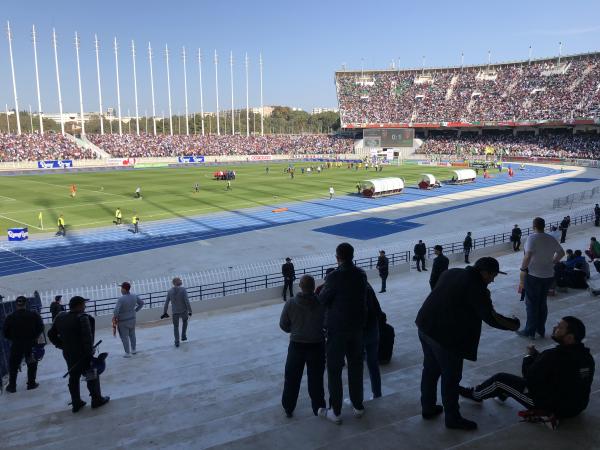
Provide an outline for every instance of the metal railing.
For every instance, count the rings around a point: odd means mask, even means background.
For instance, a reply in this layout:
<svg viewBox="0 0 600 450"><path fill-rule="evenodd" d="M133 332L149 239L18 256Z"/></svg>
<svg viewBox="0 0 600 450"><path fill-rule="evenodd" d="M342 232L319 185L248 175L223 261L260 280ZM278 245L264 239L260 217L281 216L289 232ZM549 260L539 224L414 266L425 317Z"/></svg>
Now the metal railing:
<svg viewBox="0 0 600 450"><path fill-rule="evenodd" d="M239 279L186 287L190 301L204 301L236 294L241 294L284 285L282 273L273 273ZM87 304L87 312L96 316L107 315L112 312L118 297L89 300ZM511 231L473 238L473 250L510 242ZM156 292L135 293L144 301L146 308L155 308L163 306L167 293L164 289ZM295 274L299 277L305 274L311 275L318 279L323 279L328 268L337 266L333 263L319 266L297 269ZM390 266L395 266L412 262L412 251L403 251L387 255ZM370 257L354 260L356 266L366 270L371 270L376 268L378 257ZM445 254L451 254L462 253L464 250L462 241L442 244ZM594 214L590 213L571 218L571 225L577 225L594 221ZM48 306L42 308L41 315L44 320L50 320L50 312ZM532 227L522 229L522 237L528 237L533 231ZM554 225L558 228L560 221L546 223L546 229L550 230ZM430 258L434 253L433 246L427 248L427 254Z"/></svg>

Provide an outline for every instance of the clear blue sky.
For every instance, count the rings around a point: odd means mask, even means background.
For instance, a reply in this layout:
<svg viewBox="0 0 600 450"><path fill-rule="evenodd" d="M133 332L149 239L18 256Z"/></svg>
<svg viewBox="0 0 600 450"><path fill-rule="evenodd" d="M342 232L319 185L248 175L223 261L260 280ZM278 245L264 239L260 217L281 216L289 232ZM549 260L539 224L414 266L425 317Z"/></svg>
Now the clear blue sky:
<svg viewBox="0 0 600 450"><path fill-rule="evenodd" d="M427 65L454 65L460 63L460 52L464 51L466 64L487 62L487 50L492 50L492 61L502 61L527 58L528 48L532 44L534 57L557 55L559 41L563 41L563 54L600 50L600 2L596 1L457 1L406 2L395 0L357 1L353 0L255 1L232 0L228 1L82 1L60 0L53 2L35 0L5 2L0 10L3 31L0 37L0 109L14 105L6 33L6 20L10 20L13 33L18 95L21 110L36 105L33 53L30 34L32 23L37 27L43 111L58 112L57 94L51 40L52 26L57 29L64 111L78 111L78 99L74 42L75 30L81 35L81 64L85 111L97 111L98 104L93 37L97 32L101 45L101 70L104 107L116 106L115 67L111 41L116 35L120 47L119 66L123 116L134 109L131 55L129 48L133 38L138 49L137 66L140 115L151 108L149 72L146 48L149 40L155 51L154 65L157 112L167 111L164 45L170 46L173 113L184 112L183 77L181 47L185 45L189 52L188 79L190 111L199 111L199 93L197 49L201 47L205 56L203 70L206 112L215 110L215 75L212 60L215 48L219 54L220 109L230 108L229 51L234 51L235 108L245 106L244 53L248 52L250 60L250 105L259 105L258 55L262 50L264 61L264 99L266 105L289 105L309 110L315 106L336 107L333 73L344 64L359 70L364 59L364 68L385 68L400 57L401 67L420 67L423 54Z"/></svg>

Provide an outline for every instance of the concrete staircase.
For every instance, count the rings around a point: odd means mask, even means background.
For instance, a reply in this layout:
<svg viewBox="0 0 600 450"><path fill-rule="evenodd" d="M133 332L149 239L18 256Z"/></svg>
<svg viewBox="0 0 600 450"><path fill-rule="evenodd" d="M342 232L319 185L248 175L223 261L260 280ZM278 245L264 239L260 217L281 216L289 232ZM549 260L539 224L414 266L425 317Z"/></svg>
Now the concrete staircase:
<svg viewBox="0 0 600 450"><path fill-rule="evenodd" d="M25 391L24 374L20 374L17 393L0 396L2 449L195 449L217 447L231 449L393 449L500 448L531 449L600 448L600 388L596 382L589 409L578 418L565 421L555 433L540 425L519 423L516 413L522 408L511 400L502 405L489 401L479 405L461 401L462 414L480 423L477 432L449 431L443 425L443 418L423 422L420 415L419 388L422 357L414 323L416 313L429 290L427 272L393 275L388 281L388 293L379 295L380 302L396 332L395 352L391 364L382 367L383 398L365 403L367 412L362 419L354 419L346 406L343 413L344 424L338 426L312 415L304 379L294 419L286 419L280 404L288 337L277 328L282 302L274 298L265 306L193 315L188 332L190 340L177 349L172 345L172 329L169 321L159 321L138 327L138 354L132 359L123 359L120 341L106 329L98 330L97 339L104 339L100 350L109 352L108 367L102 378L103 393L111 396L111 403L98 410L91 410L88 405L76 416L69 411L66 381L61 377L66 370L59 352L49 345L39 370L40 389ZM511 333L484 327L478 361L465 363L464 385L474 384L499 371L518 373L524 349L528 342ZM572 291L550 299L549 328L561 317L571 314L582 318L588 328L587 343L598 361L600 356L600 301L585 291ZM518 301L516 290L520 253L496 255L509 275L499 277L491 287L492 297L498 311L524 318L524 305ZM586 248L591 227L569 235L569 248ZM553 346L550 339L535 341L539 349ZM370 397L368 375L365 369L365 398ZM594 274L594 284L600 284L600 275ZM379 281L371 279L376 288Z"/></svg>
<svg viewBox="0 0 600 450"><path fill-rule="evenodd" d="M70 134L66 134L67 138L75 143L80 147L93 151L98 157L102 159L110 158L111 155L99 147L94 144L90 141L85 136L78 138Z"/></svg>

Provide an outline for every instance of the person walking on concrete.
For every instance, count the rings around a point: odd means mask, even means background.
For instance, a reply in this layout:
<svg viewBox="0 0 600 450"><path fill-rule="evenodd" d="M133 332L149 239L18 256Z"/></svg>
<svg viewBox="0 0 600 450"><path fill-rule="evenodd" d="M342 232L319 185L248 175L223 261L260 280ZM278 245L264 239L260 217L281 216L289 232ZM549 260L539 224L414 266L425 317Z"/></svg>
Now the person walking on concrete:
<svg viewBox="0 0 600 450"><path fill-rule="evenodd" d="M385 255L385 250L380 250L378 259L376 267L378 269L381 280L381 290L378 292L382 293L386 292L386 282L389 272L389 259Z"/></svg>
<svg viewBox="0 0 600 450"><path fill-rule="evenodd" d="M440 245L434 245L434 252L436 256L433 261L431 273L429 282L432 290L434 289L437 282L442 273L448 270L449 264L449 260L443 253L443 247Z"/></svg>
<svg viewBox="0 0 600 450"><path fill-rule="evenodd" d="M512 243L513 247L513 249L515 252L520 250L522 231L518 226L518 224L515 224L513 229L511 231L511 235L510 239Z"/></svg>
<svg viewBox="0 0 600 450"><path fill-rule="evenodd" d="M469 257L470 254L473 247L473 242L471 234L471 232L468 232L463 242L463 246L464 258L466 264L470 264Z"/></svg>
<svg viewBox="0 0 600 450"><path fill-rule="evenodd" d="M336 257L339 267L326 277L324 285L318 297L320 302L326 307L327 344L326 344L328 383L330 398L330 409L320 409L318 414L337 424L341 424L341 412L343 399L342 372L345 357L347 363L349 392L355 417L360 417L364 414L363 397L363 351L364 347L363 334L367 317L367 277L364 271L353 264L354 248L348 243L340 243L336 249Z"/></svg>
<svg viewBox="0 0 600 450"><path fill-rule="evenodd" d="M52 320L53 321L59 313L65 311L65 307L61 303L62 295L56 295L54 301L50 304L50 309Z"/></svg>
<svg viewBox="0 0 600 450"><path fill-rule="evenodd" d="M61 349L68 368L69 379L68 386L71 397L72 412L76 413L87 404L80 397L80 377L90 371L94 351L95 319L85 313L85 299L76 295L69 300L69 312L62 312L57 317L48 333L48 338L57 348ZM109 402L110 397L101 395L99 375L86 377L87 387L92 400L91 408L98 408Z"/></svg>
<svg viewBox="0 0 600 450"><path fill-rule="evenodd" d="M121 338L125 352L124 357L128 358L137 353L136 348L136 336L135 332L136 318L136 313L143 308L144 302L136 295L130 293L131 286L129 282L124 282L120 285L122 295L117 301L112 317L116 320L120 338Z"/></svg>
<svg viewBox="0 0 600 450"><path fill-rule="evenodd" d="M295 281L296 277L295 273L295 269L290 257L286 257L285 262L282 266L282 275L284 280L283 293L282 292L283 297L283 301L287 301L287 291L289 290L290 299L294 296L293 291L293 282Z"/></svg>
<svg viewBox="0 0 600 450"><path fill-rule="evenodd" d="M520 324L518 319L505 317L496 312L493 307L490 292L487 287L501 271L497 260L490 257L478 259L472 267L450 269L444 272L418 312L416 322L424 356L421 383L421 395L422 417L430 420L445 411L445 426L452 429L475 430L478 424L462 417L459 410L459 384L462 377L463 359L476 361L480 338L482 321L495 328L503 330L517 330ZM443 407L437 404L437 383L441 376L441 392Z"/></svg>
<svg viewBox="0 0 600 450"><path fill-rule="evenodd" d="M600 206L599 204L595 204L594 211L595 220L594 223L595 226L600 226Z"/></svg>
<svg viewBox="0 0 600 450"><path fill-rule="evenodd" d="M421 273L421 270L426 271L425 262L426 251L427 252L425 243L420 239L414 247L414 252L417 270Z"/></svg>
<svg viewBox="0 0 600 450"><path fill-rule="evenodd" d="M191 317L192 311L188 296L186 289L182 285L182 281L179 277L175 277L172 281L173 287L169 290L167 294L161 319L168 318L168 307L170 302L174 332L174 341L175 347L179 347L180 343L179 322L182 321L181 341L187 341L187 335L188 317Z"/></svg>
<svg viewBox="0 0 600 450"><path fill-rule="evenodd" d="M560 239L560 243L565 243L568 228L570 225L570 218L569 216L565 216L559 225L559 229L561 233Z"/></svg>
<svg viewBox="0 0 600 450"><path fill-rule="evenodd" d="M27 298L23 296L18 296L15 302L15 311L7 316L4 322L3 329L4 338L11 342L9 358L9 381L6 387L6 391L10 393L16 393L16 387L17 376L22 361L24 358L27 366L27 390L32 390L39 386L36 380L38 361L32 356L32 350L38 339L45 329L41 318L39 314L35 312L27 310Z"/></svg>
<svg viewBox="0 0 600 450"><path fill-rule="evenodd" d="M284 304L280 319L280 328L285 332L290 334L290 339L285 367L285 377L282 398L282 405L287 417L292 417L295 409L305 365L307 372L308 389L314 415L317 416L320 409L324 409L326 405L323 380L325 368L325 337L323 328L325 313L325 307L319 302L315 292L315 279L309 275L303 275L300 280L299 285L301 292Z"/></svg>
<svg viewBox="0 0 600 450"><path fill-rule="evenodd" d="M525 253L520 270L526 274L524 282L524 286L527 317L525 328L517 333L521 336L534 339L537 332L541 337L545 337L545 325L548 313L547 302L548 291L554 280L554 267L562 258L565 254L564 250L554 237L544 232L545 222L543 218L537 217L533 220L533 232L526 240L524 249Z"/></svg>

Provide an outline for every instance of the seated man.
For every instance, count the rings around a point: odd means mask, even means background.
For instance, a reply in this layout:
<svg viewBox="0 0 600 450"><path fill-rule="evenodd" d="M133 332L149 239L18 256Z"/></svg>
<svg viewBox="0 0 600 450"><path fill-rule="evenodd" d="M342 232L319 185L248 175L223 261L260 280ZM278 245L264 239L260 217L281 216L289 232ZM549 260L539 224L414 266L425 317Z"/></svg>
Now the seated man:
<svg viewBox="0 0 600 450"><path fill-rule="evenodd" d="M503 401L511 397L527 408L543 411L545 415L553 415L557 418L567 418L576 416L586 409L589 401L590 391L595 369L595 362L589 350L581 343L585 336L585 325L578 319L571 316L562 318L553 331L552 338L558 345L541 353L532 345L528 346L528 355L523 359L522 370L523 377L505 373L498 373L474 388L460 387L460 395L477 402L492 398L497 398Z"/></svg>
<svg viewBox="0 0 600 450"><path fill-rule="evenodd" d="M568 270L573 270L577 265L581 265L582 270L586 273L586 278L590 278L590 268L588 263L580 250L576 250L575 252L572 252L572 256L570 259L567 255L567 260L564 264Z"/></svg>
<svg viewBox="0 0 600 450"><path fill-rule="evenodd" d="M591 237L590 241L590 245L589 249L585 251L585 254L590 258L590 262L597 258L600 258L600 244L595 237Z"/></svg>

